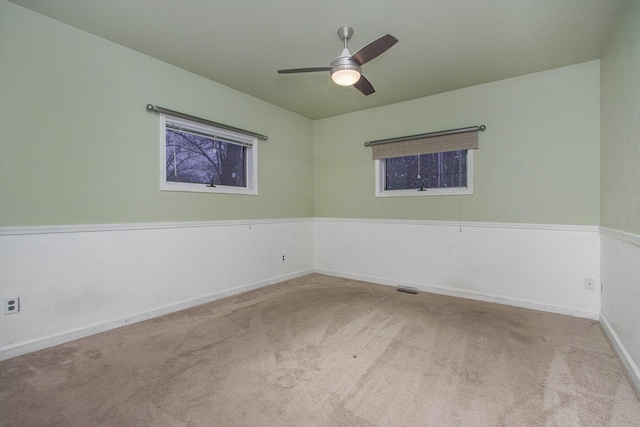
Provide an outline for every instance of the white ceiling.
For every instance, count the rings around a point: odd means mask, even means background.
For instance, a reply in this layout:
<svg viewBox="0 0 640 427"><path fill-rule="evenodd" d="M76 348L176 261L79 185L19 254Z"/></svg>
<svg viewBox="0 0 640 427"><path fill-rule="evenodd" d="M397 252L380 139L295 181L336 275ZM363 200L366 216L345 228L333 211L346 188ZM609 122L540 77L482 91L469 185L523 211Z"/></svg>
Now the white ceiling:
<svg viewBox="0 0 640 427"><path fill-rule="evenodd" d="M421 97L469 86L597 59L627 1L623 0L329 0L230 0L10 0L17 4L187 70L312 119L317 119ZM328 72L282 75L277 74L277 69L325 66L343 50L336 30L345 24L356 30L349 46L352 53L379 36L390 32L400 42L362 68L377 92L365 97L353 87L341 87L332 83Z"/></svg>

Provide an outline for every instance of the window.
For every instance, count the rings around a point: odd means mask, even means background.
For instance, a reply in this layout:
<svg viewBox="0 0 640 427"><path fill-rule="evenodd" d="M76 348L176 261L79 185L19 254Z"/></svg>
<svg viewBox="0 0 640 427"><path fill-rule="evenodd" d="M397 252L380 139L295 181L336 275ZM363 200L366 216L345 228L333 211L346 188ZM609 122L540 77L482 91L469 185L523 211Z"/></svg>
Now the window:
<svg viewBox="0 0 640 427"><path fill-rule="evenodd" d="M473 194L473 150L478 148L477 130L484 130L485 126L481 126L391 139L369 142L365 144L372 146L375 163L376 197L447 195Z"/></svg>
<svg viewBox="0 0 640 427"><path fill-rule="evenodd" d="M444 152L380 159L376 160L376 196L380 197L395 196L454 195L467 194L473 194L473 175L472 171L473 155L473 150L459 150L455 151Z"/></svg>
<svg viewBox="0 0 640 427"><path fill-rule="evenodd" d="M166 115L162 115L161 178L161 189L171 191L203 192L241 194L257 194L257 138L208 125Z"/></svg>

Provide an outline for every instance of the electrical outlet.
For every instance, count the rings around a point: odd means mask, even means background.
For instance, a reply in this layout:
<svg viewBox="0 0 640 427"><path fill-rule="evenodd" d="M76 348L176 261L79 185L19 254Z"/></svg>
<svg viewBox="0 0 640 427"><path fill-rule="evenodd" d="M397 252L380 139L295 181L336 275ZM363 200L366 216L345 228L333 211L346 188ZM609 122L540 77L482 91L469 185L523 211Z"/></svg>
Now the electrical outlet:
<svg viewBox="0 0 640 427"><path fill-rule="evenodd" d="M285 262L285 255L282 255L282 262Z"/></svg>
<svg viewBox="0 0 640 427"><path fill-rule="evenodd" d="M595 283L594 279L585 278L585 290L594 291L595 289Z"/></svg>
<svg viewBox="0 0 640 427"><path fill-rule="evenodd" d="M5 315L9 314L13 314L19 312L20 310L20 301L19 297L14 297L12 298L6 298L4 301L4 313Z"/></svg>

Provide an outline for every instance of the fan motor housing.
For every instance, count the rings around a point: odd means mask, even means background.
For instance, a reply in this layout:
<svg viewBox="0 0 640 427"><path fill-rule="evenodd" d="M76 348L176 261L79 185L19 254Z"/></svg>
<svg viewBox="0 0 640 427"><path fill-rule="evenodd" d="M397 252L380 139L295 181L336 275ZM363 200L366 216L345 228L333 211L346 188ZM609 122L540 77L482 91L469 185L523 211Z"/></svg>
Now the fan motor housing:
<svg viewBox="0 0 640 427"><path fill-rule="evenodd" d="M330 63L331 70L331 74L339 70L353 70L361 73L361 66L357 63L348 57L339 57L335 59Z"/></svg>
<svg viewBox="0 0 640 427"><path fill-rule="evenodd" d="M355 84L361 77L361 69L360 65L346 56L338 57L330 63L331 67L330 72L332 80L337 84L341 86L350 86Z"/></svg>

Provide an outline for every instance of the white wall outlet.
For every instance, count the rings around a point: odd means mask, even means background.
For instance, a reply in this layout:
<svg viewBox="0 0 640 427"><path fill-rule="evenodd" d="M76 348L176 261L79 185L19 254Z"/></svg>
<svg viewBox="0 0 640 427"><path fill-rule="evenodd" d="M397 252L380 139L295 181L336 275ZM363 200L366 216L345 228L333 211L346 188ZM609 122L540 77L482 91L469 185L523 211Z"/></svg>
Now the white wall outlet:
<svg viewBox="0 0 640 427"><path fill-rule="evenodd" d="M285 255L282 255L282 262L285 262Z"/></svg>
<svg viewBox="0 0 640 427"><path fill-rule="evenodd" d="M585 290L594 291L595 289L595 283L594 279L585 278Z"/></svg>
<svg viewBox="0 0 640 427"><path fill-rule="evenodd" d="M4 313L5 315L9 314L13 314L19 312L20 310L20 301L19 297L14 297L12 298L6 298L4 301Z"/></svg>

